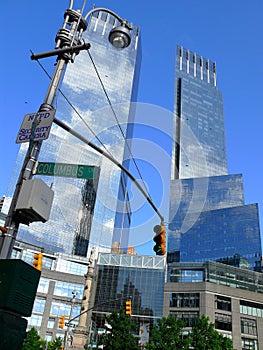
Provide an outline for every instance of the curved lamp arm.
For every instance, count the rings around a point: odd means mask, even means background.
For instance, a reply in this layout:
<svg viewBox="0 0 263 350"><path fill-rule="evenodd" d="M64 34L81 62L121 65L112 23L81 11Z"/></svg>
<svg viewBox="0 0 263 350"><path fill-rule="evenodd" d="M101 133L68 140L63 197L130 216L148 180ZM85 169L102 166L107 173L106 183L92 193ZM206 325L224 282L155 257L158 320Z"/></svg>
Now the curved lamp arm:
<svg viewBox="0 0 263 350"><path fill-rule="evenodd" d="M125 26L130 30L132 29L131 25L124 19L119 16L119 15L112 11L106 8L95 8L91 10L84 16L85 21L92 13L102 11L102 12L106 12L110 14L118 20L121 24L124 23L125 23Z"/></svg>

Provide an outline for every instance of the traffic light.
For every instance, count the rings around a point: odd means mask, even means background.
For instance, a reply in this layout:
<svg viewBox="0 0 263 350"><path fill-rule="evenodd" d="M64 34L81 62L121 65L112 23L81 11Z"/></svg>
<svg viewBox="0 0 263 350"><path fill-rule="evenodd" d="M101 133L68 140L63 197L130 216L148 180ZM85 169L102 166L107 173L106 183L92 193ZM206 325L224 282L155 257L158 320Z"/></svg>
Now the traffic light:
<svg viewBox="0 0 263 350"><path fill-rule="evenodd" d="M132 303L129 299L127 302L126 300L125 307L125 311L126 315L131 315L132 313Z"/></svg>
<svg viewBox="0 0 263 350"><path fill-rule="evenodd" d="M41 253L36 253L35 255L34 253L34 257L33 266L40 271L42 271L42 260L43 254Z"/></svg>
<svg viewBox="0 0 263 350"><path fill-rule="evenodd" d="M59 316L59 320L58 327L59 328L63 329L65 325L65 316Z"/></svg>
<svg viewBox="0 0 263 350"><path fill-rule="evenodd" d="M153 229L156 234L154 238L153 239L156 244L155 245L153 249L156 253L156 255L165 255L166 253L166 233L165 226L163 225L156 225Z"/></svg>

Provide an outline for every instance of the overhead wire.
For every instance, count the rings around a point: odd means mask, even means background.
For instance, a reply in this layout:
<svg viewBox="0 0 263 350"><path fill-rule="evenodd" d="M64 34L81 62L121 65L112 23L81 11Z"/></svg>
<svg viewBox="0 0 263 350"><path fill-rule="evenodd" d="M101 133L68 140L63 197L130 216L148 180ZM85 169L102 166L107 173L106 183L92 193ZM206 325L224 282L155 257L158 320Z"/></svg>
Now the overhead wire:
<svg viewBox="0 0 263 350"><path fill-rule="evenodd" d="M140 178L143 184L145 190L150 199L151 198L144 180L143 179L141 172L134 157L130 147L128 143L127 142L124 132L121 126L118 118L105 87L93 58L92 57L89 50L87 50L88 54L100 83L107 100L108 103L114 116L125 143L126 146L131 156L133 162ZM105 145L98 137L79 112L76 108L70 101L60 88L58 88L58 90L63 97L70 106L82 121L87 127L92 134L106 151L113 157L110 151L109 151ZM51 76L40 62L39 60L36 60L37 62L48 77L51 79ZM33 54L32 50L29 51Z"/></svg>
<svg viewBox="0 0 263 350"><path fill-rule="evenodd" d="M120 130L126 146L131 156L133 162L135 166L137 171L146 191L149 196L150 197L149 193L148 193L146 185L143 179L142 175L133 155L133 154L129 145L127 142L124 132L120 124L119 120L111 102L111 101L107 92L104 84L99 73L96 65L93 59L89 50L87 50L88 54L100 83L107 100L110 107L114 116L118 126Z"/></svg>
<svg viewBox="0 0 263 350"><path fill-rule="evenodd" d="M112 155L105 145L95 133L82 116L76 108L70 101L60 88L58 90L63 97L69 105L74 111L86 126L92 134L105 150L112 156ZM37 62L45 73L49 78L49 79L53 79L52 78L45 68L40 62L39 60L36 60ZM30 51L32 54L34 53L30 50Z"/></svg>

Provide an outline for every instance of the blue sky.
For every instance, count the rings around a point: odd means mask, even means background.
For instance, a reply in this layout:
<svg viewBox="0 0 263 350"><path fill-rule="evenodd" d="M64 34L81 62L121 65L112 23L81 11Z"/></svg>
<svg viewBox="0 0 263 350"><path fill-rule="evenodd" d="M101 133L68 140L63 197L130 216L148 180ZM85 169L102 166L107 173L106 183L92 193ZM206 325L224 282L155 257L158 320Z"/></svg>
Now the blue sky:
<svg viewBox="0 0 263 350"><path fill-rule="evenodd" d="M263 64L262 22L263 4L262 0L241 0L187 1L165 0L161 2L107 0L97 2L96 7L107 7L141 28L142 52L142 62L138 101L156 105L171 111L173 107L175 47L178 44L216 62L218 75L218 89L223 92L228 163L229 173L242 173L244 182L245 203L259 203L262 228L263 203L262 164L263 136L263 100L262 96ZM24 1L14 0L2 4L1 16L2 32L1 79L2 135L0 139L1 165L0 195L5 194L18 151L15 141L18 130L24 115L36 111L43 100L49 81L36 62L30 60L30 49L36 53L54 49L54 38L63 21L63 15L69 4L69 0L28 0ZM51 74L53 70L54 59L41 60ZM75 1L75 9L81 7L82 1ZM87 10L94 4L87 1Z"/></svg>

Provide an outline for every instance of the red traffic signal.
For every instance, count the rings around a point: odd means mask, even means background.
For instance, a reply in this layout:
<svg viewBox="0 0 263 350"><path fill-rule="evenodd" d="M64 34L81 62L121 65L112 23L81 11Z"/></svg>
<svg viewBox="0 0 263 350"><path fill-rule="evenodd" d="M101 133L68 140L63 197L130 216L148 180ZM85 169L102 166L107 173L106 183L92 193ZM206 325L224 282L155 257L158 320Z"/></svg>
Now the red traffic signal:
<svg viewBox="0 0 263 350"><path fill-rule="evenodd" d="M40 271L42 271L42 260L43 254L41 253L36 253L35 255L34 253L34 257L33 266Z"/></svg>
<svg viewBox="0 0 263 350"><path fill-rule="evenodd" d="M156 225L153 229L156 234L154 238L153 239L156 244L155 245L153 249L156 253L156 255L165 255L166 253L166 233L165 226L163 225Z"/></svg>

